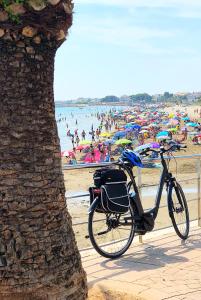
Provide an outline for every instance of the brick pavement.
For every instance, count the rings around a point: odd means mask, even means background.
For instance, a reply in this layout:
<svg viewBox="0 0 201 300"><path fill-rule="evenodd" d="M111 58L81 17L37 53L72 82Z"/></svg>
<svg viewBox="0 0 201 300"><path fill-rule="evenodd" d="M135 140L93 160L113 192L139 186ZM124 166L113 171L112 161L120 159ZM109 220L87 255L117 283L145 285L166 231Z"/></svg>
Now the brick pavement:
<svg viewBox="0 0 201 300"><path fill-rule="evenodd" d="M171 233L153 237L146 239L144 243L133 242L132 247L120 258L115 260L111 260L101 257L94 252L89 255L87 251L81 254L84 268L87 273L89 286L95 286L120 292L127 292L132 295L139 296L147 300L201 300L201 228L194 227L191 231L188 241L181 241L175 233Z"/></svg>

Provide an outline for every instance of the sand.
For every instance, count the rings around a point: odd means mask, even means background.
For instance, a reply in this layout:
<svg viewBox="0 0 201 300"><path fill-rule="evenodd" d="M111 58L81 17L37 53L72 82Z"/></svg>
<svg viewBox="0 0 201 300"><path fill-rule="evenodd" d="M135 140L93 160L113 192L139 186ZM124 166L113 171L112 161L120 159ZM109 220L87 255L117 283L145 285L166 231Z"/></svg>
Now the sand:
<svg viewBox="0 0 201 300"><path fill-rule="evenodd" d="M94 287L90 289L89 290L88 300L144 300L143 298L129 294L125 292L115 292L112 288L111 286L111 289L107 289L97 286L99 287Z"/></svg>

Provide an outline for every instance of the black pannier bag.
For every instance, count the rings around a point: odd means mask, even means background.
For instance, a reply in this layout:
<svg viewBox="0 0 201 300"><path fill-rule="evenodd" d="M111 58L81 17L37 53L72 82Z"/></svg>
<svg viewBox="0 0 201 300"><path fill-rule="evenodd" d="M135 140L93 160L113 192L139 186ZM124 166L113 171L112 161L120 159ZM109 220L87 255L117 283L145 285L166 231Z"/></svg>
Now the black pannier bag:
<svg viewBox="0 0 201 300"><path fill-rule="evenodd" d="M98 196L99 200L99 203L96 209L96 212L105 213L127 213L130 203L127 187L127 177L123 170L113 169L100 169L95 172L94 177L94 183L96 186L96 188L91 187L89 190L90 194L90 205Z"/></svg>
<svg viewBox="0 0 201 300"><path fill-rule="evenodd" d="M127 181L127 177L124 171L123 170L104 168L96 170L93 176L94 181L94 185L99 188L103 185L110 182L125 182Z"/></svg>
<svg viewBox="0 0 201 300"><path fill-rule="evenodd" d="M128 211L130 203L129 198L127 187L126 183L121 182L123 183L109 183L102 186L101 187L101 203L103 208L107 211L115 213L125 213Z"/></svg>

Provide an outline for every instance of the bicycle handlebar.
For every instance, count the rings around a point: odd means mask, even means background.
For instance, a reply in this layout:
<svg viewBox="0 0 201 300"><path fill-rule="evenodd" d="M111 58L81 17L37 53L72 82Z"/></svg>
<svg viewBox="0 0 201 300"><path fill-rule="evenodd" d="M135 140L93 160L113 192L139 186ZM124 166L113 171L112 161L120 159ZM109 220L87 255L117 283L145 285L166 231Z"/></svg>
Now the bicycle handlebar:
<svg viewBox="0 0 201 300"><path fill-rule="evenodd" d="M140 154L141 155L145 155L149 152L153 152L158 154L162 154L172 151L180 151L181 149L185 149L188 147L185 145L179 144L175 144L170 147L171 148L166 149L162 146L159 151L151 148L147 148L141 151Z"/></svg>

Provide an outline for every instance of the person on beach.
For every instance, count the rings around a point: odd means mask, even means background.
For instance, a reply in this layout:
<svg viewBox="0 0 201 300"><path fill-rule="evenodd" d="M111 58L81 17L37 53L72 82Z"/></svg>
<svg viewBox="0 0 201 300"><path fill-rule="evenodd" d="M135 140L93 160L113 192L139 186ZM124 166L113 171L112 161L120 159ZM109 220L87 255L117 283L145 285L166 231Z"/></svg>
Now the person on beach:
<svg viewBox="0 0 201 300"><path fill-rule="evenodd" d="M81 134L82 138L82 140L85 140L86 134L87 133L83 130Z"/></svg>
<svg viewBox="0 0 201 300"><path fill-rule="evenodd" d="M95 132L92 128L92 132L91 130L89 133L92 137L92 141L95 141Z"/></svg>
<svg viewBox="0 0 201 300"><path fill-rule="evenodd" d="M111 143L108 143L107 150L108 150L108 154L111 155L111 149L112 151L111 147Z"/></svg>
<svg viewBox="0 0 201 300"><path fill-rule="evenodd" d="M74 148L75 141L74 140L74 135L72 135L71 140L73 148Z"/></svg>
<svg viewBox="0 0 201 300"><path fill-rule="evenodd" d="M76 139L77 146L79 146L79 144L80 140L78 135L77 134Z"/></svg>
<svg viewBox="0 0 201 300"><path fill-rule="evenodd" d="M100 135L99 130L97 127L96 132L96 138L99 139L99 133Z"/></svg>
<svg viewBox="0 0 201 300"><path fill-rule="evenodd" d="M185 140L187 140L188 132L187 127L185 127L183 131L184 139Z"/></svg>
<svg viewBox="0 0 201 300"><path fill-rule="evenodd" d="M95 162L95 155L94 148L91 142L90 146L90 150L92 163L93 162Z"/></svg>

